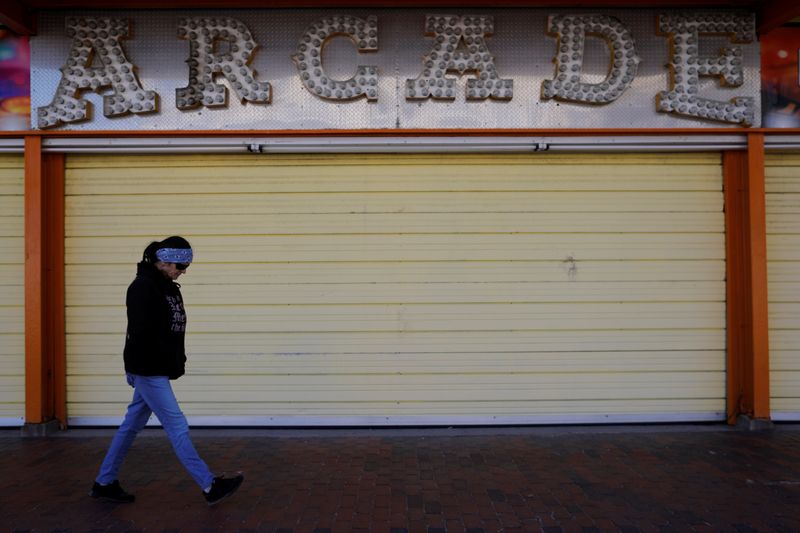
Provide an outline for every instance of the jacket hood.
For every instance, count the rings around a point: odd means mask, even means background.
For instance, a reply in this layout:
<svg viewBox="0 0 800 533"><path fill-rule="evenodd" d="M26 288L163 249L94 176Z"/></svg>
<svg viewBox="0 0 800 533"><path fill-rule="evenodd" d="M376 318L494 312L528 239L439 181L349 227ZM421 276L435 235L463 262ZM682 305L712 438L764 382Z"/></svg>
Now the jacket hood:
<svg viewBox="0 0 800 533"><path fill-rule="evenodd" d="M144 262L139 262L137 265L137 275L151 279L160 286L164 287L168 290L181 287L178 283L171 280L162 274L152 263Z"/></svg>

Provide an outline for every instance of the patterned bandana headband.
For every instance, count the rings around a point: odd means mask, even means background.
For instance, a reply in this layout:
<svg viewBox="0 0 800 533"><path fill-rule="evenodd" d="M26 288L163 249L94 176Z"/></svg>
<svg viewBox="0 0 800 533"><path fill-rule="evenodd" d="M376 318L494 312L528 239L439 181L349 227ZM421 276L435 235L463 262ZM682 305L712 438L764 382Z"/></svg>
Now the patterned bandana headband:
<svg viewBox="0 0 800 533"><path fill-rule="evenodd" d="M161 262L175 263L190 264L193 259L193 252L191 248L163 248L156 251L156 256Z"/></svg>

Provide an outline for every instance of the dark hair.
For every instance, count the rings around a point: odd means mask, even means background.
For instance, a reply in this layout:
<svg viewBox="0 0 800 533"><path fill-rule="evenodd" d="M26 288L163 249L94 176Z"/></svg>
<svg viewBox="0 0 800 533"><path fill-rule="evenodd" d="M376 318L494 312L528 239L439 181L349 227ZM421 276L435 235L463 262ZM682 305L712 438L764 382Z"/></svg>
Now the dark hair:
<svg viewBox="0 0 800 533"><path fill-rule="evenodd" d="M182 237L178 236L172 236L160 241L153 241L146 247L143 253L143 262L153 264L157 262L156 252L160 249L165 248L191 249L190 243Z"/></svg>

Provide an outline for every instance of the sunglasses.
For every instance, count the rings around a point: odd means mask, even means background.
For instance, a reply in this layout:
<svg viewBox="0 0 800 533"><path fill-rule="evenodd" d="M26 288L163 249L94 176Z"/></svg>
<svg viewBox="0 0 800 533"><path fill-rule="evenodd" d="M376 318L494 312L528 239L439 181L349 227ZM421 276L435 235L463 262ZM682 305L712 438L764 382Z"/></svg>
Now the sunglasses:
<svg viewBox="0 0 800 533"><path fill-rule="evenodd" d="M189 268L190 264L188 263L174 263L177 270L186 270Z"/></svg>

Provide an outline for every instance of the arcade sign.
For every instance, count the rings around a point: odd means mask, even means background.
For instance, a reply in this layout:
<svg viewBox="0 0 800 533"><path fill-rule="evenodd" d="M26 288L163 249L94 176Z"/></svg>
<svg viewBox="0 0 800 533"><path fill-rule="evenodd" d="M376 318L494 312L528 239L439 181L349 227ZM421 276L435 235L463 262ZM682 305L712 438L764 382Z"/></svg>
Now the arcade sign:
<svg viewBox="0 0 800 533"><path fill-rule="evenodd" d="M94 93L102 96L102 115L107 118L160 114L167 105L181 113L229 108L232 94L244 108L260 105L268 117L270 106L278 106L284 95L273 87L269 73L261 75L253 65L256 56L271 45L271 39L259 43L244 17L185 15L175 20L175 43L187 42L185 84L175 85L171 95L150 87L148 67L136 64L125 48L142 37L133 34L131 19L99 16L65 16L65 35L71 42L61 64L58 82L47 103L34 111L37 127L45 129L92 121L92 104L86 97ZM498 115L504 112L503 104L521 98L515 92L523 81L504 71L492 41L505 30L491 14L420 14L423 24L419 33L407 27L399 37L424 42L428 52L404 60L404 64L417 64L411 76L386 71L391 58L383 57L383 66L369 62L381 49L381 16L327 15L311 21L298 37L288 58L307 99L337 105L378 106L385 100L393 104L422 107L463 98L461 105L496 102ZM650 95L653 113L675 117L742 126L757 126L757 97L736 92L745 82L745 50L756 45L754 14L733 12L663 13L655 13L656 35L664 41L664 61L661 66L667 85ZM536 90L539 102L556 101L564 108L574 105L585 114L611 108L631 91L643 61L634 30L619 18L610 14L548 13L545 32L550 41L551 68ZM329 71L324 50L340 37L351 42L357 63L349 65L350 78ZM600 50L601 74L588 77L584 73L587 47ZM727 44L712 54L701 53L703 41L712 37ZM704 94L709 79L729 98L712 98ZM382 78L389 76L396 79L394 94L385 94ZM391 49L401 53L404 47L395 45Z"/></svg>

